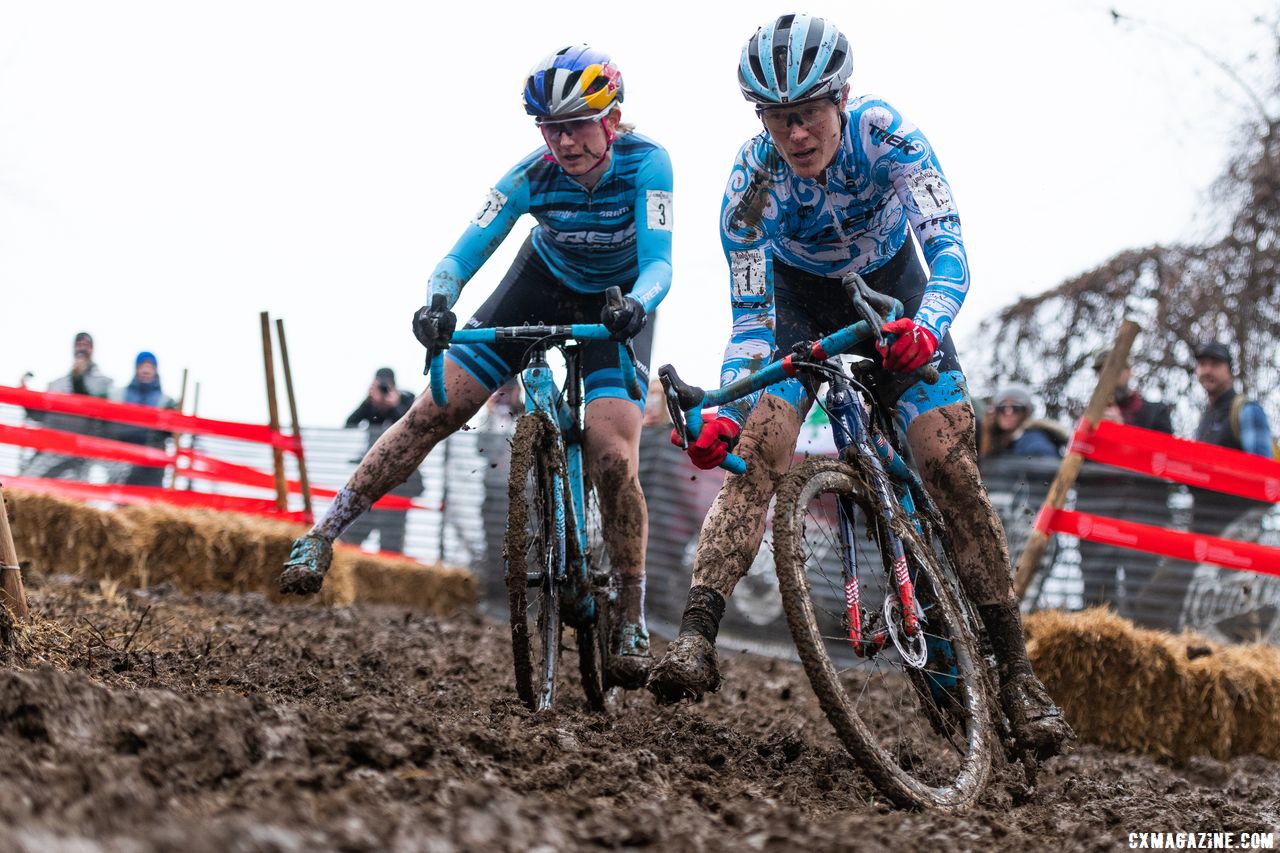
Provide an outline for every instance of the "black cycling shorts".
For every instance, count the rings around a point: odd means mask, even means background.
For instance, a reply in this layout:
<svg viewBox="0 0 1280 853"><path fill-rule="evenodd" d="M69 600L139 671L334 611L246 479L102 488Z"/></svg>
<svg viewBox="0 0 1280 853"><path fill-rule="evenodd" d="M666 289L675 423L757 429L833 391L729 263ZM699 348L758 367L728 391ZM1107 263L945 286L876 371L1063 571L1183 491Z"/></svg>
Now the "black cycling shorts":
<svg viewBox="0 0 1280 853"><path fill-rule="evenodd" d="M535 324L598 324L605 301L604 293L584 293L573 290L557 279L538 255L530 239L526 239L508 272L492 294L467 322L465 328ZM530 341L504 341L491 344L453 344L445 354L493 394L520 369ZM586 403L603 397L630 400L643 410L645 399L633 400L626 390L619 363L619 347L615 341L593 341L583 345L580 351ZM649 314L645 328L631 341L636 358L635 370L642 389L647 389L649 379L648 364L651 353L656 311Z"/></svg>

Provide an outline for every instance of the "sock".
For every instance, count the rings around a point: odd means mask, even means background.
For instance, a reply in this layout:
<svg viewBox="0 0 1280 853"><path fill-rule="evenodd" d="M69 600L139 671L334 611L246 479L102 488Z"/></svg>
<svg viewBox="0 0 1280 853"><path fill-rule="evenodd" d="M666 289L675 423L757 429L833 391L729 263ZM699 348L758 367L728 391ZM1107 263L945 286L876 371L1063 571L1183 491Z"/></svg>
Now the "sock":
<svg viewBox="0 0 1280 853"><path fill-rule="evenodd" d="M623 575L621 579L620 592L620 602L622 606L623 617L625 621L636 624L641 628L647 630L645 621L644 604L646 585L646 578L642 576Z"/></svg>
<svg viewBox="0 0 1280 853"><path fill-rule="evenodd" d="M326 540L331 543L361 515L372 506L373 501L344 486L336 495L322 519L309 532Z"/></svg>
<svg viewBox="0 0 1280 853"><path fill-rule="evenodd" d="M725 598L719 593L708 586L693 586L690 591L679 630L680 635L692 634L696 633L704 637L714 646L718 632L719 623L724 614Z"/></svg>

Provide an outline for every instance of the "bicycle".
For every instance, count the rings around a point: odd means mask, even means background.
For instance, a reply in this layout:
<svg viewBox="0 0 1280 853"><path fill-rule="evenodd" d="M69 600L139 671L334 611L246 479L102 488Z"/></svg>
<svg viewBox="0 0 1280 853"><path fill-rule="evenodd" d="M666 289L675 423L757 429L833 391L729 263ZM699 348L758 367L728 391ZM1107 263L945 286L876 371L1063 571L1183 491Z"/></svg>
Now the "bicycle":
<svg viewBox="0 0 1280 853"><path fill-rule="evenodd" d="M576 633L580 677L589 707L601 712L610 684L606 664L612 610L618 597L600 545L598 500L583 464L583 382L580 347L585 342L610 340L613 336L603 324L527 325L461 329L452 334L450 342L467 343L526 340L531 343L522 360L521 380L525 388L526 411L517 419L512 444L508 518L504 547L516 686L519 697L532 711L548 710L554 702L563 626L567 623ZM619 342L619 363L629 395L638 401L644 392L637 380L631 343ZM446 405L442 349L428 352L431 392L438 405ZM563 386L558 388L547 360L548 348L558 348L564 356L566 375ZM605 293L609 307L622 307L621 289L612 286ZM444 310L444 296L435 296L432 308Z"/></svg>
<svg viewBox="0 0 1280 853"><path fill-rule="evenodd" d="M701 430L702 407L723 405L796 375L806 379L814 399L823 381L829 386L823 402L834 431L839 458L812 457L791 468L777 490L773 531L775 566L787 621L805 672L836 735L878 789L899 806L962 810L974 804L990 776L996 720L992 674L979 644L980 628L954 577L945 523L905 459L890 416L899 396L917 380L937 381L937 370L930 365L880 387L872 361L845 366L838 356L879 335L883 324L903 315L901 302L872 290L857 274L843 282L861 320L817 341L800 343L783 359L712 392L683 383L669 364L659 370L669 412L684 445ZM721 467L738 474L745 472L744 460L731 454Z"/></svg>

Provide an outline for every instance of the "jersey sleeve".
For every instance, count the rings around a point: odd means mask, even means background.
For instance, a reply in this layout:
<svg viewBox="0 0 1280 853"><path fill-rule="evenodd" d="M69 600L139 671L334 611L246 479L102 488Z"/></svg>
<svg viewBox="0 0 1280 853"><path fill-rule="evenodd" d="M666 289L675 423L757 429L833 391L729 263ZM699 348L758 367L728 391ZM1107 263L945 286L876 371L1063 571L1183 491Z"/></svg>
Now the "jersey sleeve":
<svg viewBox="0 0 1280 853"><path fill-rule="evenodd" d="M771 233L780 209L757 138L743 146L731 171L721 208L721 230L722 246L729 268L729 292L732 316L731 333L725 349L721 372L721 386L755 372L770 362L775 346L775 313L772 265ZM743 425L759 397L757 393L723 406L719 413Z"/></svg>
<svg viewBox="0 0 1280 853"><path fill-rule="evenodd" d="M670 290L672 275L673 176L669 156L663 148L655 147L637 169L635 209L638 276L630 294L651 312L662 300Z"/></svg>
<svg viewBox="0 0 1280 853"><path fill-rule="evenodd" d="M922 248L929 270L929 278L921 304L914 318L917 323L926 327L940 340L948 331L963 302L969 286L969 268L961 234L960 219L951 188L930 143L919 129L886 103L879 101L863 114L863 131L876 174L886 174L895 194L903 205L909 222Z"/></svg>
<svg viewBox="0 0 1280 853"><path fill-rule="evenodd" d="M529 210L529 185L525 174L530 162L527 158L502 177L486 196L482 205L451 250L433 271L428 282L426 304L430 304L433 294L445 294L450 308L455 304L463 287L493 253L510 232L519 216Z"/></svg>

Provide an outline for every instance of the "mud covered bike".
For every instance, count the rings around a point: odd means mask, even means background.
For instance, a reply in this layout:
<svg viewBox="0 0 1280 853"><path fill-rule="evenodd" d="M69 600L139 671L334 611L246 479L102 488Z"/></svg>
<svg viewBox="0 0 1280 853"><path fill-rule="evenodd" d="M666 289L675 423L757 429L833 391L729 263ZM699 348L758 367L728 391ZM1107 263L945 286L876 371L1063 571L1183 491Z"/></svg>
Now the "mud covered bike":
<svg viewBox="0 0 1280 853"><path fill-rule="evenodd" d="M580 346L585 342L612 340L611 332L602 324L527 325L462 329L453 332L451 343L492 343L500 341L528 341L520 375L525 391L526 411L517 420L512 442L508 517L504 549L516 688L520 699L533 710L548 710L554 701L564 625L575 630L581 682L589 707L602 711L610 685L606 665L608 640L617 593L603 550L598 501L583 462L583 377ZM636 376L634 354L629 341L618 343L620 369L629 395L638 401L644 392ZM447 402L444 384L443 351L435 350L428 355L431 393L441 407ZM565 361L565 381L558 388L546 355L551 348L560 349ZM622 308L621 289L612 286L605 293L608 306ZM443 310L442 296L432 308Z"/></svg>
<svg viewBox="0 0 1280 853"><path fill-rule="evenodd" d="M904 455L892 416L899 395L918 380L937 381L937 370L929 364L912 374L890 378L871 360L844 362L839 356L880 335L882 325L903 315L902 303L873 290L856 274L843 282L861 320L815 342L801 342L784 358L718 389L708 391L683 383L669 364L659 370L668 410L684 445L701 430L703 408L723 405L795 376L805 382L813 398L824 382L829 390L816 403L826 409L833 431L839 458L810 458L794 466L781 480L776 496L773 525L774 559L786 618L805 672L838 737L876 787L898 805L960 810L975 803L991 772L996 719L994 681L979 642L979 625L953 574L947 527ZM743 459L730 455L722 466L735 474L746 471Z"/></svg>

